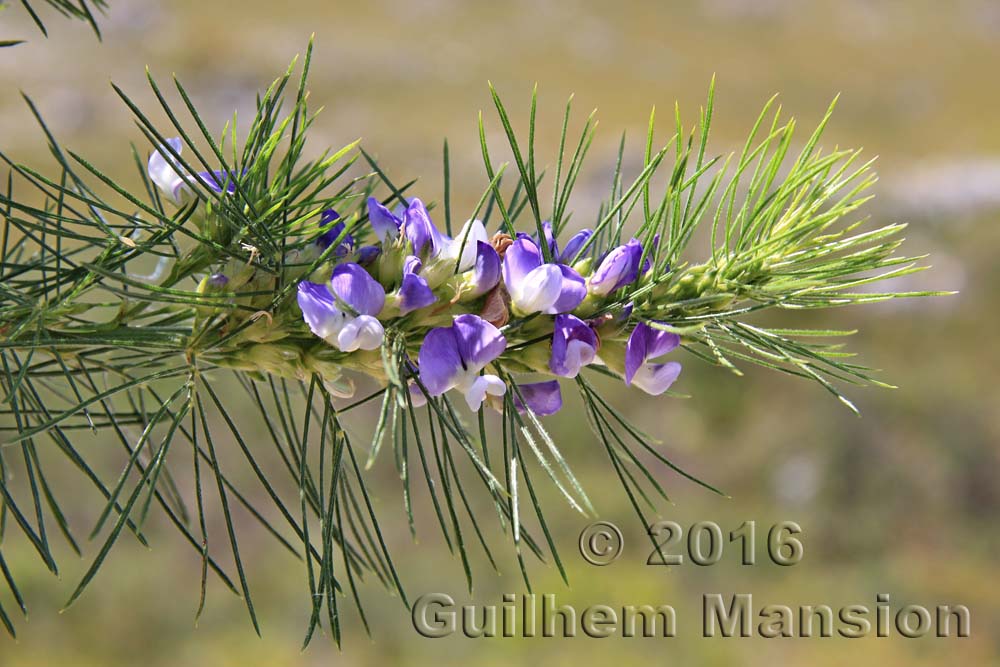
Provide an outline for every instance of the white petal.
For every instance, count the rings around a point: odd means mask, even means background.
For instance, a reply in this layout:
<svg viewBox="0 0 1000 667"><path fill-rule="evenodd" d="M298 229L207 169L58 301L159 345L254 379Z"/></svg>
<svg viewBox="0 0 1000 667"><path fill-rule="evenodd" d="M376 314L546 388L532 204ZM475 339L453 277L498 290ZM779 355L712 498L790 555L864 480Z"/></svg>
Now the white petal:
<svg viewBox="0 0 1000 667"><path fill-rule="evenodd" d="M500 396L504 395L506 391L506 386L499 377L492 375L477 376L474 381L464 390L465 399L469 407L473 411L478 411L487 395Z"/></svg>
<svg viewBox="0 0 1000 667"><path fill-rule="evenodd" d="M179 203L180 189L184 182L176 168L176 162L172 156L158 149L153 152L148 161L147 169L150 179L157 187L174 201ZM179 140L167 140L179 155L182 145Z"/></svg>
<svg viewBox="0 0 1000 667"><path fill-rule="evenodd" d="M645 363L639 368L633 378L632 384L650 395L660 395L669 389L681 372L681 364L677 362L669 362L662 364Z"/></svg>
<svg viewBox="0 0 1000 667"><path fill-rule="evenodd" d="M360 349L367 350L373 350L380 347L384 336L384 328L377 318L366 315L361 315L356 317L348 319L337 337L337 347L343 351L350 352Z"/></svg>
<svg viewBox="0 0 1000 667"><path fill-rule="evenodd" d="M461 252L461 258L458 265L458 272L466 271L474 267L477 255L477 242L488 242L488 237L484 224L479 220L468 220L453 240L448 245L444 252L448 260L458 260Z"/></svg>
<svg viewBox="0 0 1000 667"><path fill-rule="evenodd" d="M527 314L546 311L554 305L561 294L563 283L562 272L555 264L544 264L532 270L522 278L511 293L511 299L514 306L523 313Z"/></svg>
<svg viewBox="0 0 1000 667"><path fill-rule="evenodd" d="M581 368L593 362L595 355L594 348L589 344L583 341L577 340L569 340L566 345L565 362L566 367L570 370L571 374L567 376L572 378L577 376Z"/></svg>

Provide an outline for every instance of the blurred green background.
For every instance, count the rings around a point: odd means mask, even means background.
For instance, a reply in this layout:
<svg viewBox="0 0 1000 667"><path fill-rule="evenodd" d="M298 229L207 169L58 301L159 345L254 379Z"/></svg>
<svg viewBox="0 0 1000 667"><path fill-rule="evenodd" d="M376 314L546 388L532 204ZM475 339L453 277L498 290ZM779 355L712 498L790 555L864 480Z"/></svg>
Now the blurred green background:
<svg viewBox="0 0 1000 667"><path fill-rule="evenodd" d="M599 446L589 434L575 402L549 422L604 518L625 527L626 553L609 568L591 568L576 554L576 536L588 521L569 510L552 487L543 492L572 584L566 588L553 567L533 565L534 587L580 607L668 602L678 610L680 636L673 639L424 639L415 634L403 605L373 585L365 592L373 639L351 618L343 651L321 636L303 654L299 648L308 613L305 570L245 518L242 544L263 625L263 639L255 638L241 602L211 582L207 611L195 627L200 562L166 524L153 522L150 551L125 538L93 587L68 612L57 613L89 563L63 554L61 579L53 579L20 540L4 546L31 608L17 643L0 634L0 666L29 665L464 664L543 663L553 665L649 660L649 664L1000 665L999 553L1000 391L991 384L1000 360L996 341L1000 188L1000 5L991 0L795 2L791 0L702 0L685 3L413 0L239 2L113 0L100 45L84 25L51 19L49 39L41 38L16 4L0 14L0 39L28 36L29 44L0 51L0 145L19 161L40 162L46 147L17 91L31 95L60 139L111 173L125 177L131 167L128 141L142 139L107 83L110 78L149 107L143 67L162 77L177 73L212 123L251 115L255 92L280 72L316 32L311 102L325 107L313 130L313 146L340 145L359 137L400 180L421 175L420 195L439 200L441 140L451 140L457 203L470 209L483 186L475 114L490 105L486 82L491 79L523 118L533 82L539 83L539 160L551 162L566 96L576 93L577 124L595 106L602 124L582 183L575 221L592 219L591 205L607 192L621 130L629 131L631 155L638 157L650 105L667 118L675 100L693 123L713 73L717 75L717 112L710 153L738 149L762 105L774 92L805 129L817 122L836 93L843 95L823 146L861 146L878 159L878 197L867 209L877 223L908 221L908 253L933 252L934 271L907 278L901 289L960 289L960 295L813 315L786 313L775 322L861 329L851 345L899 390L850 390L864 417L857 419L816 385L752 368L740 379L688 356L678 388L693 398L658 400L620 390L616 403L663 442L668 456L733 496L724 500L664 470L662 477L674 502L662 514L684 525L712 519L729 531L743 522L799 521L806 553L797 567L741 567L732 547L715 567L647 568L648 546ZM893 605L965 603L973 613L969 639L701 639L699 599L708 593L752 592L758 604L873 604L877 592L891 593ZM379 514L410 597L439 590L467 600L460 561L447 553L426 510L412 546L389 458L371 472ZM497 604L501 592L522 592L515 560L506 558L497 577L481 556L474 564L477 602ZM212 529L222 559L224 536L218 515ZM88 530L92 516L81 509L79 532ZM362 435L372 425L361 418L354 427ZM64 503L74 490L58 489Z"/></svg>

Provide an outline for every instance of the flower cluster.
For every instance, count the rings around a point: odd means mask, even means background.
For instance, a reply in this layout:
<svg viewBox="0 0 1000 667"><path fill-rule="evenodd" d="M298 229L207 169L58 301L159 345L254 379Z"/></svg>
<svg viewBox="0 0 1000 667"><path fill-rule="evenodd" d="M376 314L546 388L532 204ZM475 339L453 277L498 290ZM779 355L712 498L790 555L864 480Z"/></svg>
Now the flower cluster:
<svg viewBox="0 0 1000 667"><path fill-rule="evenodd" d="M302 320L312 335L323 340L327 349L305 355L316 361L308 370L338 377L340 368L357 368L377 377L380 360L364 355L383 348L389 331L398 332L406 341L411 403L418 406L453 389L462 393L470 409L479 410L484 402L499 408L508 389L503 369L574 379L586 365L601 364L623 376L625 382L656 396L666 391L678 376L681 364L658 360L679 345L680 338L661 322L631 322L631 304L623 305L620 291L648 277L650 265L637 238L599 254L592 229L578 232L561 249L550 222L542 223L542 235L489 233L481 220L469 220L453 238L438 230L421 200L415 197L395 212L371 196L365 212L345 220L332 208L322 212L316 236L296 259L323 260L319 268L298 281L296 303ZM549 416L563 406L558 379L518 383L512 399L515 408ZM179 141L149 158L150 179L176 202L181 202L194 180L180 176L173 154L180 154ZM231 191L224 174L205 172L195 178L218 195ZM211 284L227 288L225 273L210 275ZM374 244L358 245L355 238L374 237Z"/></svg>

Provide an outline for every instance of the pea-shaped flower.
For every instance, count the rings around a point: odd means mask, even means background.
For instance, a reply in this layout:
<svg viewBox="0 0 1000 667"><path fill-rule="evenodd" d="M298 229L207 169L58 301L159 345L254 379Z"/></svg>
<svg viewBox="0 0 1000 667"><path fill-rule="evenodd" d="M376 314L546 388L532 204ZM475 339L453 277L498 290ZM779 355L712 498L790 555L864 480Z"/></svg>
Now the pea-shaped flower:
<svg viewBox="0 0 1000 667"><path fill-rule="evenodd" d="M581 303L586 295L585 281L576 271L566 265L543 262L541 251L536 243L528 237L520 237L506 251L503 263L503 276L515 313L523 316L538 312L553 314L569 312Z"/></svg>
<svg viewBox="0 0 1000 667"><path fill-rule="evenodd" d="M344 352L350 352L360 349L369 350L376 349L381 345L385 330L376 316L382 310L385 300L385 290L359 264L347 263L337 266L333 272L329 286L305 281L298 285L298 303L302 311L304 319L313 333Z"/></svg>
<svg viewBox="0 0 1000 667"><path fill-rule="evenodd" d="M557 413L563 405L559 382L555 380L534 383L518 384L514 399L514 404L517 410L523 412L526 408L538 416L547 416Z"/></svg>
<svg viewBox="0 0 1000 667"><path fill-rule="evenodd" d="M593 328L581 319L569 314L560 314L555 317L551 356L549 364L550 371L556 375L572 378L577 376L581 368L593 362L596 356L598 344L598 338Z"/></svg>
<svg viewBox="0 0 1000 667"><path fill-rule="evenodd" d="M659 395L666 391L678 377L682 366L677 362L656 363L652 361L675 349L681 343L678 334L654 328L645 323L638 323L627 341L625 355L625 382L628 386L633 384L651 395Z"/></svg>
<svg viewBox="0 0 1000 667"><path fill-rule="evenodd" d="M455 317L452 326L435 328L428 332L419 351L418 360L420 380L430 396L439 396L453 388L462 391L469 408L475 411L479 409L487 395L502 396L507 390L502 380L494 375L480 373L485 366L499 357L506 348L506 339L496 327L476 315L466 314Z"/></svg>
<svg viewBox="0 0 1000 667"><path fill-rule="evenodd" d="M643 251L641 244L637 239L632 239L626 244L615 248L608 253L587 281L588 291L592 294L604 296L621 288L635 281L638 277Z"/></svg>
<svg viewBox="0 0 1000 667"><path fill-rule="evenodd" d="M185 189L189 187L189 180L180 173L182 169L175 158L165 147L161 146L151 154L147 164L147 172L150 179L159 189L176 203L180 203ZM194 175L204 185L216 193L222 193L224 186L227 193L232 194L235 190L235 184L225 170L199 172ZM183 144L179 137L166 140L166 144L178 155L182 153Z"/></svg>

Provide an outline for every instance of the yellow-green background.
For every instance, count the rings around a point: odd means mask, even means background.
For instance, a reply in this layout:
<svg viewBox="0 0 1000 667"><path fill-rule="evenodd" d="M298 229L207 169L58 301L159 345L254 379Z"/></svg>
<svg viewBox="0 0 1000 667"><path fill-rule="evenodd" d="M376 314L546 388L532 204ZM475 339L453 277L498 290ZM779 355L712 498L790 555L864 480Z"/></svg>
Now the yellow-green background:
<svg viewBox="0 0 1000 667"><path fill-rule="evenodd" d="M899 390L851 390L864 418L855 418L821 389L798 379L752 369L741 379L688 357L678 388L692 399L653 399L621 389L614 397L678 462L732 494L723 500L667 472L661 473L675 503L662 511L682 524L715 519L726 531L751 518L761 526L792 519L804 526L805 559L797 567L739 567L734 548L713 568L685 565L670 572L643 566L648 548L602 451L587 430L577 401L549 423L604 517L626 528L626 552L616 564L599 570L581 562L574 543L586 520L568 510L551 487L542 491L571 579L567 589L551 567L533 566L535 589L576 605L670 603L678 609L681 636L674 639L426 640L415 635L403 606L374 586L365 592L373 639L351 618L342 652L323 636L300 654L309 598L304 570L241 515L242 545L263 626L263 639L254 636L241 603L212 581L206 613L195 627L199 561L168 526L153 520L150 551L124 538L92 588L68 612L57 613L89 562L63 553L61 579L51 578L21 540L5 545L31 609L17 642L0 635L0 665L503 664L621 664L1000 665L997 513L1000 509L997 312L997 208L1000 203L1000 6L990 0L797 2L781 0L704 0L683 3L413 0L245 2L113 0L100 45L84 26L51 18L49 40L36 33L17 4L0 13L0 39L28 36L30 44L0 51L0 146L14 158L40 164L46 149L17 91L30 93L60 138L115 175L128 175L128 141L141 138L107 83L111 79L145 103L144 66L162 78L177 72L211 122L220 127L235 109L248 118L255 94L316 34L311 94L314 106L326 106L313 131L314 146L341 145L360 136L399 180L421 175L420 195L440 199L440 140L451 139L457 204L470 206L483 187L476 134L476 112L490 105L486 82L492 79L512 107L523 111L533 82L539 83L539 160L551 162L564 99L574 91L580 116L598 106L601 126L581 188L577 221L593 218L589 205L606 191L621 130L628 130L636 156L651 104L667 119L675 101L693 122L713 72L719 81L712 154L738 149L760 106L775 92L786 110L810 127L837 92L843 95L823 146L863 146L883 175L868 211L877 222L909 221L909 252L933 252L933 271L908 279L898 287L958 289L958 296L810 315L784 314L787 326L859 327L853 346ZM891 593L894 605L964 603L973 611L969 639L699 639L701 594L753 592L759 604L873 604L876 592ZM379 512L409 594L443 591L465 600L461 564L443 548L431 515L422 511L418 544L409 542L397 483L387 458L370 474ZM522 591L510 550L501 546L503 577L495 576L478 555L476 600L496 604L502 591ZM74 508L79 484L56 489L85 535L93 520L91 503ZM217 511L211 529L218 558L225 559L225 537ZM487 513L482 528L496 532L495 519Z"/></svg>

